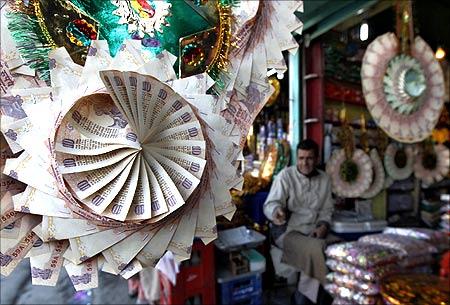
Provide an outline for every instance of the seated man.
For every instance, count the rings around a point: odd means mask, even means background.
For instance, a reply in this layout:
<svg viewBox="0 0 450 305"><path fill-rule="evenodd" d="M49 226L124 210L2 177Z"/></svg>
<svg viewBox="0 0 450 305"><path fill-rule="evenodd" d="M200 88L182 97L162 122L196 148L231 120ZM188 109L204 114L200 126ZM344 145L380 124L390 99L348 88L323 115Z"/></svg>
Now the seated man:
<svg viewBox="0 0 450 305"><path fill-rule="evenodd" d="M333 237L328 234L329 225L334 207L331 196L331 183L329 177L322 171L315 168L318 162L318 145L312 140L302 140L297 147L297 165L288 167L281 171L274 180L269 194L264 204L264 212L267 218L277 225L282 225L286 223L286 214L290 214L287 225L286 232L275 241L283 250L282 262L292 266L301 272L296 299L296 303L302 304L327 303L332 300L325 301L324 296L330 298L319 284L324 284L327 271L325 260L324 251L327 244ZM319 288L323 292L319 293Z"/></svg>

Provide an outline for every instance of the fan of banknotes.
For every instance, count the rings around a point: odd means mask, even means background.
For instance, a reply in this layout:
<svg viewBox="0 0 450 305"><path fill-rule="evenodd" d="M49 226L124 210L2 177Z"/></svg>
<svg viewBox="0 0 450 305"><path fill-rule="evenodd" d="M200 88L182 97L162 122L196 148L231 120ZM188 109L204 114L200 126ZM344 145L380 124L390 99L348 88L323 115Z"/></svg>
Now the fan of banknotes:
<svg viewBox="0 0 450 305"><path fill-rule="evenodd" d="M227 80L221 91L210 94L215 81L206 73L178 79L173 67L178 58L165 50L153 58L143 51L140 41L126 40L113 58L106 41L92 40L84 66L75 63L65 48L56 48L49 52L51 87L39 82L8 71L2 62L2 68L12 79L12 85L3 86L1 131L8 145L2 147L1 170L7 184L1 190L1 244L0 263L2 275L8 276L24 257L30 257L32 284L55 286L61 267L65 268L76 290L86 289L98 286L98 270L128 278L146 267L154 267L166 251L171 251L176 261L189 260L194 237L208 243L217 238L216 217L221 215L230 220L236 210L230 194L230 189L242 189L243 179L241 169L243 141L256 115L273 92L266 74L284 72L286 65L282 61L282 50L296 51L297 45L290 32L301 31L301 23L293 13L302 9L302 1L242 1L233 8L233 38L236 45L230 53ZM261 39L251 39L256 32Z"/></svg>
<svg viewBox="0 0 450 305"><path fill-rule="evenodd" d="M153 77L134 72L102 71L100 74L109 93L97 93L80 98L63 119L57 131L55 146L58 168L71 192L81 202L96 213L119 221L152 219L154 221L160 220L184 204L199 183L205 166L205 143L200 124L191 106L183 98L167 85Z"/></svg>

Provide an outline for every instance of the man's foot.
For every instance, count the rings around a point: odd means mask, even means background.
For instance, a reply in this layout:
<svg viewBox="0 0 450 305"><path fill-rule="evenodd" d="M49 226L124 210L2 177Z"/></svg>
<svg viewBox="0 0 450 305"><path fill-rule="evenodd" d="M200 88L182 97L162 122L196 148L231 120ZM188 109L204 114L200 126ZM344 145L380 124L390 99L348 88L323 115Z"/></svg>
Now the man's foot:
<svg viewBox="0 0 450 305"><path fill-rule="evenodd" d="M313 305L315 304L304 295L297 290L292 294L291 299L291 305Z"/></svg>

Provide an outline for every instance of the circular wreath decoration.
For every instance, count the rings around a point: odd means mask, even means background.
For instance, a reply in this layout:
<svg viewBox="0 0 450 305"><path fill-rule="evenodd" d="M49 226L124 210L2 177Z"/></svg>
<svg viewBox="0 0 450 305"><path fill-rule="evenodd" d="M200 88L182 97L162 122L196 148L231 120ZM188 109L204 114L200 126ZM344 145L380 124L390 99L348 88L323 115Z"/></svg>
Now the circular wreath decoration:
<svg viewBox="0 0 450 305"><path fill-rule="evenodd" d="M385 153L384 160L384 164L386 171L389 176L395 180L403 180L409 177L413 173L414 154L413 150L411 146L401 146L396 143L390 143L387 147Z"/></svg>
<svg viewBox="0 0 450 305"><path fill-rule="evenodd" d="M242 3L246 9L237 11L243 14L235 16L227 4L235 26L237 40L230 58L236 64L229 66L230 85L223 88L228 93L217 97L208 93L216 83L205 73L179 79L172 67L178 58L165 51L152 58L142 52L140 41L125 41L113 59L106 41L92 40L84 67L73 62L65 48L58 48L49 53L51 87L25 88L14 92L23 102L25 117L8 125L9 137L19 155L6 154L10 158L1 162L2 172L26 185L13 193L8 189L2 196L2 251L0 255L1 275L8 276L27 254L31 259L32 284L54 286L63 265L77 291L98 286L98 270L128 278L148 266L154 267L166 251L171 251L178 262L190 258L194 236L208 243L217 237L216 216L222 215L230 220L236 210L229 189L241 189L243 177L239 174L239 157L248 128L273 91L267 78L267 71L276 68L283 72L286 66L280 51L299 47L294 39L287 44L272 20L287 23L280 16L302 9L301 0L292 3L249 1ZM267 35L271 37L271 47L277 46L270 56L258 61ZM234 90L235 79L249 81L242 88L245 92ZM285 30L300 31L301 23L295 22ZM97 164L96 175L91 174L93 162ZM164 203L168 211L157 212ZM249 69L241 69L244 58ZM261 72L247 77L253 69ZM8 233L19 234L13 238L7 238ZM261 39L253 39L256 32ZM150 188L150 192L140 191Z"/></svg>
<svg viewBox="0 0 450 305"><path fill-rule="evenodd" d="M373 167L372 165L373 175L373 181L369 188L360 196L363 198L371 198L375 196L384 188L385 184L385 174L383 166L383 164L378 153L376 149L372 149L370 152L370 157Z"/></svg>
<svg viewBox="0 0 450 305"><path fill-rule="evenodd" d="M360 197L370 186L373 180L372 173L372 163L368 155L363 150L359 149L354 150L351 159L347 159L343 148L338 150L334 151L326 167L326 171L331 179L333 192L337 195L342 197L353 198Z"/></svg>
<svg viewBox="0 0 450 305"><path fill-rule="evenodd" d="M414 171L415 177L422 180L423 184L427 186L433 183L438 182L442 180L447 176L449 172L450 160L450 151L446 146L442 144L437 144L439 145L434 145L429 148L420 147L417 159L414 165Z"/></svg>
<svg viewBox="0 0 450 305"><path fill-rule="evenodd" d="M411 45L411 54L399 54L399 42L394 33L387 33L378 37L368 46L363 59L361 74L363 91L367 107L376 123L392 138L400 142L410 143L422 141L430 135L439 118L440 113L444 103L444 79L442 70L431 49L421 37L416 37Z"/></svg>

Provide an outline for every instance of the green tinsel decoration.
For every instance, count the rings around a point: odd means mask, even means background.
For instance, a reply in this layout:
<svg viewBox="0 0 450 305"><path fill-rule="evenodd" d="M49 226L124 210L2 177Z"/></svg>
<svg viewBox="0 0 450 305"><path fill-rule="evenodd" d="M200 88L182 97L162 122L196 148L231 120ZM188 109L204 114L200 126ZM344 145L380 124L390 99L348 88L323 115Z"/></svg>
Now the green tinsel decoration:
<svg viewBox="0 0 450 305"><path fill-rule="evenodd" d="M8 22L8 27L17 45L17 47L21 55L25 60L27 65L36 70L39 77L49 84L50 80L49 63L48 54L53 48L49 45L43 35L36 17L18 12L11 12L6 15Z"/></svg>

